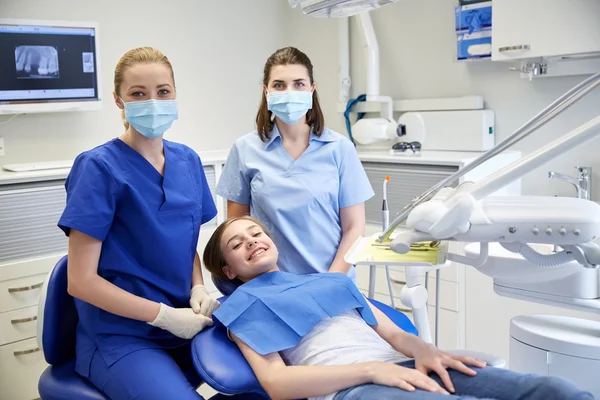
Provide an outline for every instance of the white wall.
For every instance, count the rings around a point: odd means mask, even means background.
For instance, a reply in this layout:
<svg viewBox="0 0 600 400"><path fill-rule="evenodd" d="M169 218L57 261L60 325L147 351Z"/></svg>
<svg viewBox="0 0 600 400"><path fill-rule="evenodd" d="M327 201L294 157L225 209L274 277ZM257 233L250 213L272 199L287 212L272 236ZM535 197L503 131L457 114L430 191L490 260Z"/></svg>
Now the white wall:
<svg viewBox="0 0 600 400"><path fill-rule="evenodd" d="M287 2L270 0L226 1L175 0L169 3L161 0L0 0L0 17L95 21L99 22L101 62L103 110L94 112L21 115L7 124L0 124L0 134L5 140L6 155L0 158L0 164L19 162L72 159L80 152L102 143L122 133L120 114L112 99L112 83L114 67L122 54L131 48L141 46L153 46L165 53L174 65L180 111L180 116L166 136L170 139L186 143L198 151L229 148L235 138L254 129L254 120L261 91L261 75L265 60L274 51L285 44L284 32ZM0 116L0 122L7 120L9 116Z"/></svg>
<svg viewBox="0 0 600 400"><path fill-rule="evenodd" d="M457 0L404 0L372 12L372 18L380 49L381 81L380 93L398 99L453 97L468 95L482 95L488 107L496 112L496 133L501 141L563 93L582 80L585 76L537 79L532 82L520 79L517 73L508 70L509 64L488 62L459 63L455 60L454 9ZM315 66L319 91L324 104L326 119L331 128L346 133L342 116L336 113L333 105L338 99L338 79L337 75L338 57L338 27L336 21L306 18L299 10L292 10L289 26L291 42L307 53ZM523 194L575 195L574 187L565 183L547 180L548 169L573 174L575 165L590 166L596 169L593 174L596 182L600 173L597 151L600 141L594 140L528 174L524 179ZM600 99L599 88L514 148L527 153L556 138L598 114ZM355 21L351 20L351 73L353 98L366 90L362 37ZM600 200L600 185L595 186L592 199Z"/></svg>

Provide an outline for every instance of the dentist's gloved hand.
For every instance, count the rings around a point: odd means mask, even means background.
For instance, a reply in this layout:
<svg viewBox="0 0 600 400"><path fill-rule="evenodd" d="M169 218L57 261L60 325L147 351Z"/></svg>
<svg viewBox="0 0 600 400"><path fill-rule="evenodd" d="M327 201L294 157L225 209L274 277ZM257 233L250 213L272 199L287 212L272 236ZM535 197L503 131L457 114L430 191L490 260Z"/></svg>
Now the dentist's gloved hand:
<svg viewBox="0 0 600 400"><path fill-rule="evenodd" d="M211 296L208 293L204 285L195 285L191 290L190 306L195 312L203 315L207 317L211 317L212 313L220 306L219 302Z"/></svg>
<svg viewBox="0 0 600 400"><path fill-rule="evenodd" d="M155 320L149 323L150 325L169 331L174 335L186 339L192 339L198 332L202 331L205 327L213 325L213 320L201 314L197 314L190 308L174 308L161 303L160 304L160 310Z"/></svg>

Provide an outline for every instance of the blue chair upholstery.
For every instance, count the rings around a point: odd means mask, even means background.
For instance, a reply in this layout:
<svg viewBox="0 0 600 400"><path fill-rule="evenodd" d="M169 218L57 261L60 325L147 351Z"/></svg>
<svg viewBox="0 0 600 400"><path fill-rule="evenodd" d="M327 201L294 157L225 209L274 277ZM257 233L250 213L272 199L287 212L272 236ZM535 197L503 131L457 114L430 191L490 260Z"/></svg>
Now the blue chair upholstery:
<svg viewBox="0 0 600 400"><path fill-rule="evenodd" d="M228 338L226 328L221 324L217 322L211 327L203 330L192 340L192 347L194 366L204 382L221 393L228 395L247 395L251 394L261 396L268 399L268 396L259 383L256 377L237 345ZM371 303L385 314L398 326L406 332L417 335L417 329L406 315L387 305L373 299L368 299ZM224 301L237 287L241 282L236 283L221 280L212 274L213 283L224 296L218 300Z"/></svg>
<svg viewBox="0 0 600 400"><path fill-rule="evenodd" d="M38 390L42 400L110 400L84 378L75 373L74 369L75 357L75 335L78 317L73 298L68 294L67 263L67 257L63 256L57 263L49 274L42 289L38 313L38 343L43 352L46 362L50 365L42 374L38 383ZM201 381L199 375L193 370L183 372L193 385L200 385Z"/></svg>
<svg viewBox="0 0 600 400"><path fill-rule="evenodd" d="M38 316L38 340L46 361L50 366L43 372L38 383L38 390L42 400L69 400L73 399L88 400L109 400L105 396L86 380L75 373L74 368L75 346L75 334L78 318L73 298L67 293L67 256L60 259L49 274L44 284L40 301Z"/></svg>

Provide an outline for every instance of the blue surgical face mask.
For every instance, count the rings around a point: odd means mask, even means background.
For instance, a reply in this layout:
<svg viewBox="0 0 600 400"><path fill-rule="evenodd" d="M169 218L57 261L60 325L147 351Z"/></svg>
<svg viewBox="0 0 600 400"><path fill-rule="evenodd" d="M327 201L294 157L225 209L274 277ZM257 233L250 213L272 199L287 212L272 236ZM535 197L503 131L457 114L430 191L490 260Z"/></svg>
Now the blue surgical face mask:
<svg viewBox="0 0 600 400"><path fill-rule="evenodd" d="M154 99L139 101L125 102L121 99L124 105L125 113L125 120L137 131L144 136L151 139L160 137L166 130L170 128L174 120L178 119L178 110L176 100L154 100Z"/></svg>
<svg viewBox="0 0 600 400"><path fill-rule="evenodd" d="M294 124L304 116L312 107L312 103L313 95L312 91L291 91L282 91L268 92L267 97L268 110L272 111L274 115L287 124Z"/></svg>

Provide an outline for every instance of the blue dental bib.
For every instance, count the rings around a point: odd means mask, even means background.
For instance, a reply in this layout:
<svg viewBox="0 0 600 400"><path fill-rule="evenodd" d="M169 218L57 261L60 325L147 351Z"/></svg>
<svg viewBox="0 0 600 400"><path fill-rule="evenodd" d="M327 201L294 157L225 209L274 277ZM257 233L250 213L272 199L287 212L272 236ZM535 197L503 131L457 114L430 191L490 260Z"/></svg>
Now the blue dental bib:
<svg viewBox="0 0 600 400"><path fill-rule="evenodd" d="M263 355L292 348L324 318L337 316L348 310L356 309L368 325L377 326L377 321L369 306L366 299L351 280L343 273L322 273L303 275L277 271L264 274L238 287L212 315L217 320L259 354Z"/></svg>

